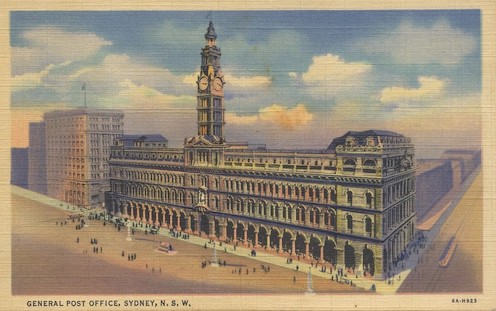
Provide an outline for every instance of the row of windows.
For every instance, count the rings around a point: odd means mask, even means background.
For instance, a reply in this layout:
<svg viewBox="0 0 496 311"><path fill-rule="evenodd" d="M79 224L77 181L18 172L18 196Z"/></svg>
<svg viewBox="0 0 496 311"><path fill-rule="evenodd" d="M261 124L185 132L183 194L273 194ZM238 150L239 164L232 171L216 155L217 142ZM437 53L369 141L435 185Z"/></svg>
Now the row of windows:
<svg viewBox="0 0 496 311"><path fill-rule="evenodd" d="M321 159L317 160L304 159L286 158L262 157L254 157L256 158L251 157L247 158L243 157L237 157L227 156L226 159L227 162L232 162L232 161L240 163L244 162L251 163L261 163L284 164L308 165L321 166L326 165L331 166L335 166L335 161L332 160L328 161L322 161Z"/></svg>
<svg viewBox="0 0 496 311"><path fill-rule="evenodd" d="M223 190L219 178L214 178L210 185L208 176L198 176L200 181L199 186L235 193L251 194L272 197L277 197L319 203L329 203L338 204L338 197L337 191L334 187L330 188L325 188L316 186L294 185L261 182L257 181L248 181L228 179L224 179L223 184ZM138 171L118 170L114 170L112 173L113 178L122 178L130 180L178 185L186 185L183 174L168 174ZM348 189L344 194L344 199L339 204L344 204L362 206L369 208L375 208L373 192L369 189L357 194ZM195 187L196 185L194 176L189 176L189 186ZM357 195L359 196L359 201L354 202Z"/></svg>
<svg viewBox="0 0 496 311"><path fill-rule="evenodd" d="M107 179L109 178L109 174L105 172L101 173L92 173L91 175L91 179Z"/></svg>
<svg viewBox="0 0 496 311"><path fill-rule="evenodd" d="M383 199L384 205L391 204L395 202L414 191L414 178L409 178L388 186L384 188L383 195Z"/></svg>
<svg viewBox="0 0 496 311"><path fill-rule="evenodd" d="M220 210L233 214L239 214L262 218L271 218L287 222L310 226L315 226L322 227L321 222L324 227L335 231L337 227L337 219L335 211L331 209L323 211L322 209L297 205L293 206L287 204L279 206L262 201L236 199L230 196L225 199L224 204L224 209L220 204L220 200L218 196L212 196L212 204L215 209ZM197 201L195 193L182 190L177 190L173 188L149 188L145 186L113 183L112 188L113 192L122 194L138 198L143 198L156 200L160 202L169 203L194 205ZM354 222L352 214L346 214L344 218L346 221L346 233L354 233ZM372 232L372 219L368 216L363 217L364 227L364 233L370 236Z"/></svg>
<svg viewBox="0 0 496 311"><path fill-rule="evenodd" d="M414 213L414 206L411 199L405 201L390 209L385 212L384 217L383 232L386 233L390 230L403 223L403 221Z"/></svg>
<svg viewBox="0 0 496 311"><path fill-rule="evenodd" d="M113 178L121 178L131 180L150 182L163 183L177 185L184 185L184 176L179 174L172 174L158 173L138 171L128 170L122 170L115 169L111 172Z"/></svg>

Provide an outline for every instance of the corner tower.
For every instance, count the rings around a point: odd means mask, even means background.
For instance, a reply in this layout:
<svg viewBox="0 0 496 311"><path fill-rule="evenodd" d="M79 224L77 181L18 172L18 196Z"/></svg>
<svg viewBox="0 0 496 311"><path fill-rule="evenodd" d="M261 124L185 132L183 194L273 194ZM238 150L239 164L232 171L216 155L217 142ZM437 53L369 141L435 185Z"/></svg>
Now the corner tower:
<svg viewBox="0 0 496 311"><path fill-rule="evenodd" d="M216 40L217 36L212 22L210 21L206 35L205 33L206 44L201 53L201 69L197 79L197 112L198 118L197 122L198 128L198 135L203 136L213 142L222 142L224 139L223 129L224 123L224 94L223 87L225 82L221 69L220 59L221 57L221 50L216 45Z"/></svg>

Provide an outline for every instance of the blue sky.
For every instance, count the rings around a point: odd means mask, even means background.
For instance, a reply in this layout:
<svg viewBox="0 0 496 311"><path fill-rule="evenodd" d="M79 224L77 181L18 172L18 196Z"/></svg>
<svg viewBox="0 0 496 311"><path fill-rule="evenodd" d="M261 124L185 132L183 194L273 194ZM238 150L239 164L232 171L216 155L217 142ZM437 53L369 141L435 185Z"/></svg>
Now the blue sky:
<svg viewBox="0 0 496 311"><path fill-rule="evenodd" d="M162 133L177 147L187 137L196 134L196 89L194 82L199 69L200 54L209 20L213 21L218 35L217 44L222 50L222 69L225 75L226 138L231 141L247 141L277 148L325 148L331 140L349 130L384 129L400 132L413 138L420 157L438 156L445 148L480 146L481 39L480 12L476 10L433 10L429 11L239 11L207 12L11 12L12 91L13 147L26 145L27 122L40 120L44 111L83 106L82 84L86 82L88 107L117 108L126 112L125 128L128 133Z"/></svg>

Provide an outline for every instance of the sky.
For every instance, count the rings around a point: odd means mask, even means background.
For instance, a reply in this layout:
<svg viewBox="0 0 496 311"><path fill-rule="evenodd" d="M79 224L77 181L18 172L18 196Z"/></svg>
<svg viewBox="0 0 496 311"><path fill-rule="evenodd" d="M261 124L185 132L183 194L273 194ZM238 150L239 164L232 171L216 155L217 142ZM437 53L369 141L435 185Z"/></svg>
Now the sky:
<svg viewBox="0 0 496 311"><path fill-rule="evenodd" d="M185 138L196 135L196 79L200 66L200 52L205 43L204 35L211 19L217 33L217 45L222 51L221 64L225 79L225 138L230 141L268 144L268 148L301 149L325 149L333 139L351 130L383 129L398 132L412 138L418 158L439 157L447 148L481 148L481 16L478 10L390 11L236 11L144 12L140 11L104 12L66 12L60 11L10 12L12 95L11 93L12 147L26 147L28 143L28 123L42 120L43 112L84 106L84 92L81 87L86 84L87 106L93 108L115 108L125 112L125 132L129 134L160 133L168 138L171 146L180 147Z"/></svg>

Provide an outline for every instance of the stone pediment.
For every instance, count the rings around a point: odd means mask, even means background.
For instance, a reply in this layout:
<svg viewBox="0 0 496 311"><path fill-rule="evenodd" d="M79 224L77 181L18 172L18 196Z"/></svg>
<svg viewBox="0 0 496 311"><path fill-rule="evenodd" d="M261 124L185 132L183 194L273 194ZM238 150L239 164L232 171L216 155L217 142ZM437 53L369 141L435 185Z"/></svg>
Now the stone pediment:
<svg viewBox="0 0 496 311"><path fill-rule="evenodd" d="M186 147L209 147L218 146L220 142L220 140L216 137L198 136L196 136L189 139L186 139L185 144Z"/></svg>

